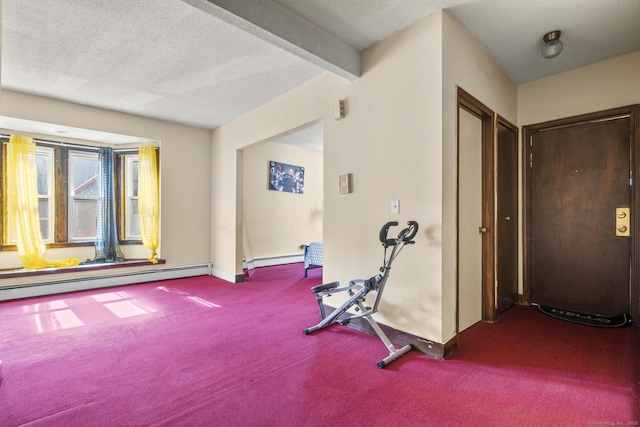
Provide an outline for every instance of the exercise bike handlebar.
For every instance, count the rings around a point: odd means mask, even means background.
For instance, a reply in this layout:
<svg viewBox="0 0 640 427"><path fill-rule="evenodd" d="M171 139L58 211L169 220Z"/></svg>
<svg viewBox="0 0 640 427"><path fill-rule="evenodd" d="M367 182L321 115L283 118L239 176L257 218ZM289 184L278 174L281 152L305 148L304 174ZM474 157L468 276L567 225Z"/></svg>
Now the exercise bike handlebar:
<svg viewBox="0 0 640 427"><path fill-rule="evenodd" d="M407 223L408 227L403 229L398 235L396 239L389 238L387 237L390 228L398 225L398 221L390 221L385 224L382 228L379 235L380 242L386 247L390 246L394 246L402 242L405 244L411 244L415 242L411 240L416 236L418 229L418 223L415 221L408 221Z"/></svg>

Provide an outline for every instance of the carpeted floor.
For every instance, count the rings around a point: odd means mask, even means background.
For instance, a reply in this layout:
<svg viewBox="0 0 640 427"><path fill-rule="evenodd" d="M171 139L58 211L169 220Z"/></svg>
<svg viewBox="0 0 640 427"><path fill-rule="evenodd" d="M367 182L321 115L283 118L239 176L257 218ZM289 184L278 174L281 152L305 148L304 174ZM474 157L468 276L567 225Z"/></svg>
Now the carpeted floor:
<svg viewBox="0 0 640 427"><path fill-rule="evenodd" d="M317 426L340 425L401 426L538 426L639 425L640 357L640 328L602 329L567 323L545 316L533 307L516 306L506 311L497 324L478 323L460 335L461 347L445 362L412 351L382 371L375 363L388 352L378 338L338 325L305 337L301 331L319 320L317 305L308 288L320 283L321 269L309 270L309 278L303 278L301 263L286 266L259 268L247 283L231 284L212 277L198 277L0 303L0 353L4 377L0 387L0 426L145 426L149 425L212 426Z"/></svg>

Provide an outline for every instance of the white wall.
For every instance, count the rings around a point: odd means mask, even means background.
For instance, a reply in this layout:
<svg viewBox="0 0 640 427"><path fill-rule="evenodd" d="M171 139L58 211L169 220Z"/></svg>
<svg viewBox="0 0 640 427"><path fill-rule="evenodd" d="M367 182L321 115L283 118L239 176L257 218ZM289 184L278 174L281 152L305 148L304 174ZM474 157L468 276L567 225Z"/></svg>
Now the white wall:
<svg viewBox="0 0 640 427"><path fill-rule="evenodd" d="M0 98L0 115L10 117L154 139L161 141L160 162L161 235L160 254L168 262L163 267L185 266L208 263L210 258L211 210L211 131L203 129L106 110L12 91L3 89ZM46 259L55 259L75 256L82 260L93 256L92 248L80 250L74 249L48 249ZM21 267L16 252L0 252L0 266L4 268ZM51 280L47 275L5 280L0 280L0 285ZM59 274L55 279L63 279L69 275ZM136 271L135 267L118 271ZM86 275L83 273L74 273L72 277ZM129 253L132 248L125 248Z"/></svg>

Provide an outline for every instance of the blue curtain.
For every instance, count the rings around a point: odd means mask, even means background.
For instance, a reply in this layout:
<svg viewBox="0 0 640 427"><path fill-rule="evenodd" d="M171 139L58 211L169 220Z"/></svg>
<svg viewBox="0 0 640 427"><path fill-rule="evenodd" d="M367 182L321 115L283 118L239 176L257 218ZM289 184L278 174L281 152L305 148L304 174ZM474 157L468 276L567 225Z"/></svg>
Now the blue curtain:
<svg viewBox="0 0 640 427"><path fill-rule="evenodd" d="M114 187L114 154L112 148L103 147L99 149L99 178L100 182L99 191L99 196L97 210L97 227L95 247L95 262L110 262L123 261L124 257L119 244L117 232L116 219Z"/></svg>

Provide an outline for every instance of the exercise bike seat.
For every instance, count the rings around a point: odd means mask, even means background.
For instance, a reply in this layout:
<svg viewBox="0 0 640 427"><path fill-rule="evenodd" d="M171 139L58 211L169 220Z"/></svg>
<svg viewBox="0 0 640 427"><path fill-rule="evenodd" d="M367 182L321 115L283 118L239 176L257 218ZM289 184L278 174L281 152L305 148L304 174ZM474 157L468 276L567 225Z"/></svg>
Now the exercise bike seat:
<svg viewBox="0 0 640 427"><path fill-rule="evenodd" d="M316 294L324 291L337 288L339 286L339 282L335 281L337 282L333 282L325 284L318 285L311 288L311 292Z"/></svg>

